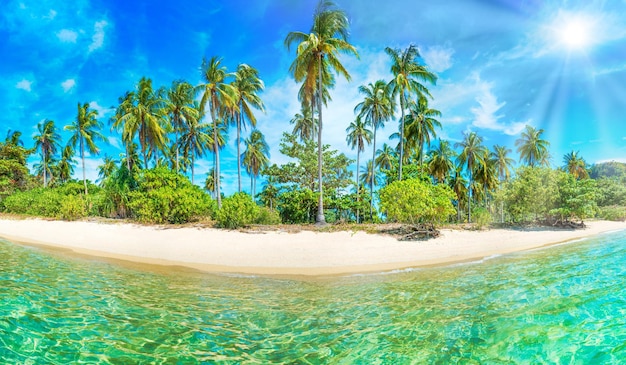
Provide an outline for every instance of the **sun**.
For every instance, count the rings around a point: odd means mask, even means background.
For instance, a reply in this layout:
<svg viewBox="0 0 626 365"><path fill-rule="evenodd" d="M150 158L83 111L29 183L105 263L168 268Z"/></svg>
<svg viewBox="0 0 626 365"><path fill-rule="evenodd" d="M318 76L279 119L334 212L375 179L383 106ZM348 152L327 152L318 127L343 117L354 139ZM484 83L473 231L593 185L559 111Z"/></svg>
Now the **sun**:
<svg viewBox="0 0 626 365"><path fill-rule="evenodd" d="M589 48L593 42L593 31L592 22L582 16L569 14L560 18L555 27L556 34L559 42L569 50L583 50Z"/></svg>

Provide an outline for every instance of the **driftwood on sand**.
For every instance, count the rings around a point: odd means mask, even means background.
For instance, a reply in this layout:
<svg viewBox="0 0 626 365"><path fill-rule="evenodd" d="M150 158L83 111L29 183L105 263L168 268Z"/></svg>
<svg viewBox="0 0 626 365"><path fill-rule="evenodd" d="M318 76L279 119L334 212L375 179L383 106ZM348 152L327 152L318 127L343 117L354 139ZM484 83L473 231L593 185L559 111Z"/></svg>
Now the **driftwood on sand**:
<svg viewBox="0 0 626 365"><path fill-rule="evenodd" d="M398 241L411 241L424 240L437 237L440 235L440 231L436 229L432 223L421 223L413 225L404 225L384 231L384 233L391 234L398 237Z"/></svg>

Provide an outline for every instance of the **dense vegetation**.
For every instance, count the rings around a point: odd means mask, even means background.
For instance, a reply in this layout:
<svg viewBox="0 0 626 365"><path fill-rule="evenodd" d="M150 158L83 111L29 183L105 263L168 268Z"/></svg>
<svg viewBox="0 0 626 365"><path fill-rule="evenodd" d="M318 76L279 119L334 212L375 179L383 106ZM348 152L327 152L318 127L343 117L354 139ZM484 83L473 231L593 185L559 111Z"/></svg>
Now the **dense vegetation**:
<svg viewBox="0 0 626 365"><path fill-rule="evenodd" d="M98 155L107 138L101 133L104 124L89 104L78 104L75 120L62 128L72 136L62 145L58 126L51 119L38 123L32 147L26 148L19 131L8 131L5 141L0 143L0 211L73 220L89 216L132 219L149 223L183 223L201 220L214 222L218 227L233 228L253 224L349 222L432 222L437 223L474 222L480 226L493 222L514 223L582 220L591 217L620 220L626 219L626 164L611 162L589 166L577 151L564 155L562 167L551 169L549 142L543 138L543 130L528 125L514 144L521 165L516 168L510 147L495 145L489 148L477 132L468 132L455 144L437 138L442 112L429 106L432 97L427 87L438 80L425 64L414 44L404 49L385 48L390 60L389 80L375 80L358 88L364 99L355 106L355 118L346 129L346 144L358 152L355 162L322 141L323 113L338 74L350 80L349 72L342 66L338 53L358 54L347 39L347 15L328 0L319 2L310 32L290 32L284 44L297 52L289 71L302 86L298 95L303 109L292 118L293 130L283 135L279 151L292 161L281 165L270 164L269 148L261 131L257 130L255 113L265 110L260 96L264 86L256 68L242 63L230 74L219 57L201 60L201 84L193 85L178 79L168 87L154 88L150 78L141 77L134 90L122 93L114 116L107 122L119 135L125 148L118 161L105 155L96 185L85 178L85 154ZM233 132L237 148L238 192L229 197L223 196L221 186L220 152ZM399 131L388 137L398 145L376 147L377 131L396 117ZM194 180L196 161L209 155L214 163L201 189ZM251 195L242 192L242 170L250 177ZM74 178L76 162L80 162L80 182ZM252 127L248 137L241 135L246 124ZM27 162L30 156L36 160L30 172ZM348 169L356 162L356 172ZM262 185L256 193L259 177ZM372 159L360 161L367 154Z"/></svg>

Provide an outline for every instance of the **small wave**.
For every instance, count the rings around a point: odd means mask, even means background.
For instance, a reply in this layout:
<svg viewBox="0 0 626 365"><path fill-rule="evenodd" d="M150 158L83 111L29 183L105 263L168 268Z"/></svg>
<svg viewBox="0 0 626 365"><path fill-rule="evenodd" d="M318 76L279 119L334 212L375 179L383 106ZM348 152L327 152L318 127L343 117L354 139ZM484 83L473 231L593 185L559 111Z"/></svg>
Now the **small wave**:
<svg viewBox="0 0 626 365"><path fill-rule="evenodd" d="M457 267L470 265L481 264L493 259L503 256L503 254L495 254L487 256L486 256L479 259L460 262L451 264L452 265L446 265L446 267Z"/></svg>
<svg viewBox="0 0 626 365"><path fill-rule="evenodd" d="M415 267L411 267L413 268L396 269L387 271L374 272L364 273L359 273L346 275L343 277L361 277L382 276L400 274L413 272L423 270L423 268Z"/></svg>

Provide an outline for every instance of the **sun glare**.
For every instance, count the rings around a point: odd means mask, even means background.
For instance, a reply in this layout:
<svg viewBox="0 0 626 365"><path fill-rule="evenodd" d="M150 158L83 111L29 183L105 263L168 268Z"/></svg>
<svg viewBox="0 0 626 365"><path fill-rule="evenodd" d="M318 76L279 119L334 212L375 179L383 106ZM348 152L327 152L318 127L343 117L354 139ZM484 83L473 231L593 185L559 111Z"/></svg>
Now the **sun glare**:
<svg viewBox="0 0 626 365"><path fill-rule="evenodd" d="M589 47L592 42L592 29L591 22L584 18L579 16L572 16L565 17L556 28L558 38L561 43L570 50L581 50Z"/></svg>

